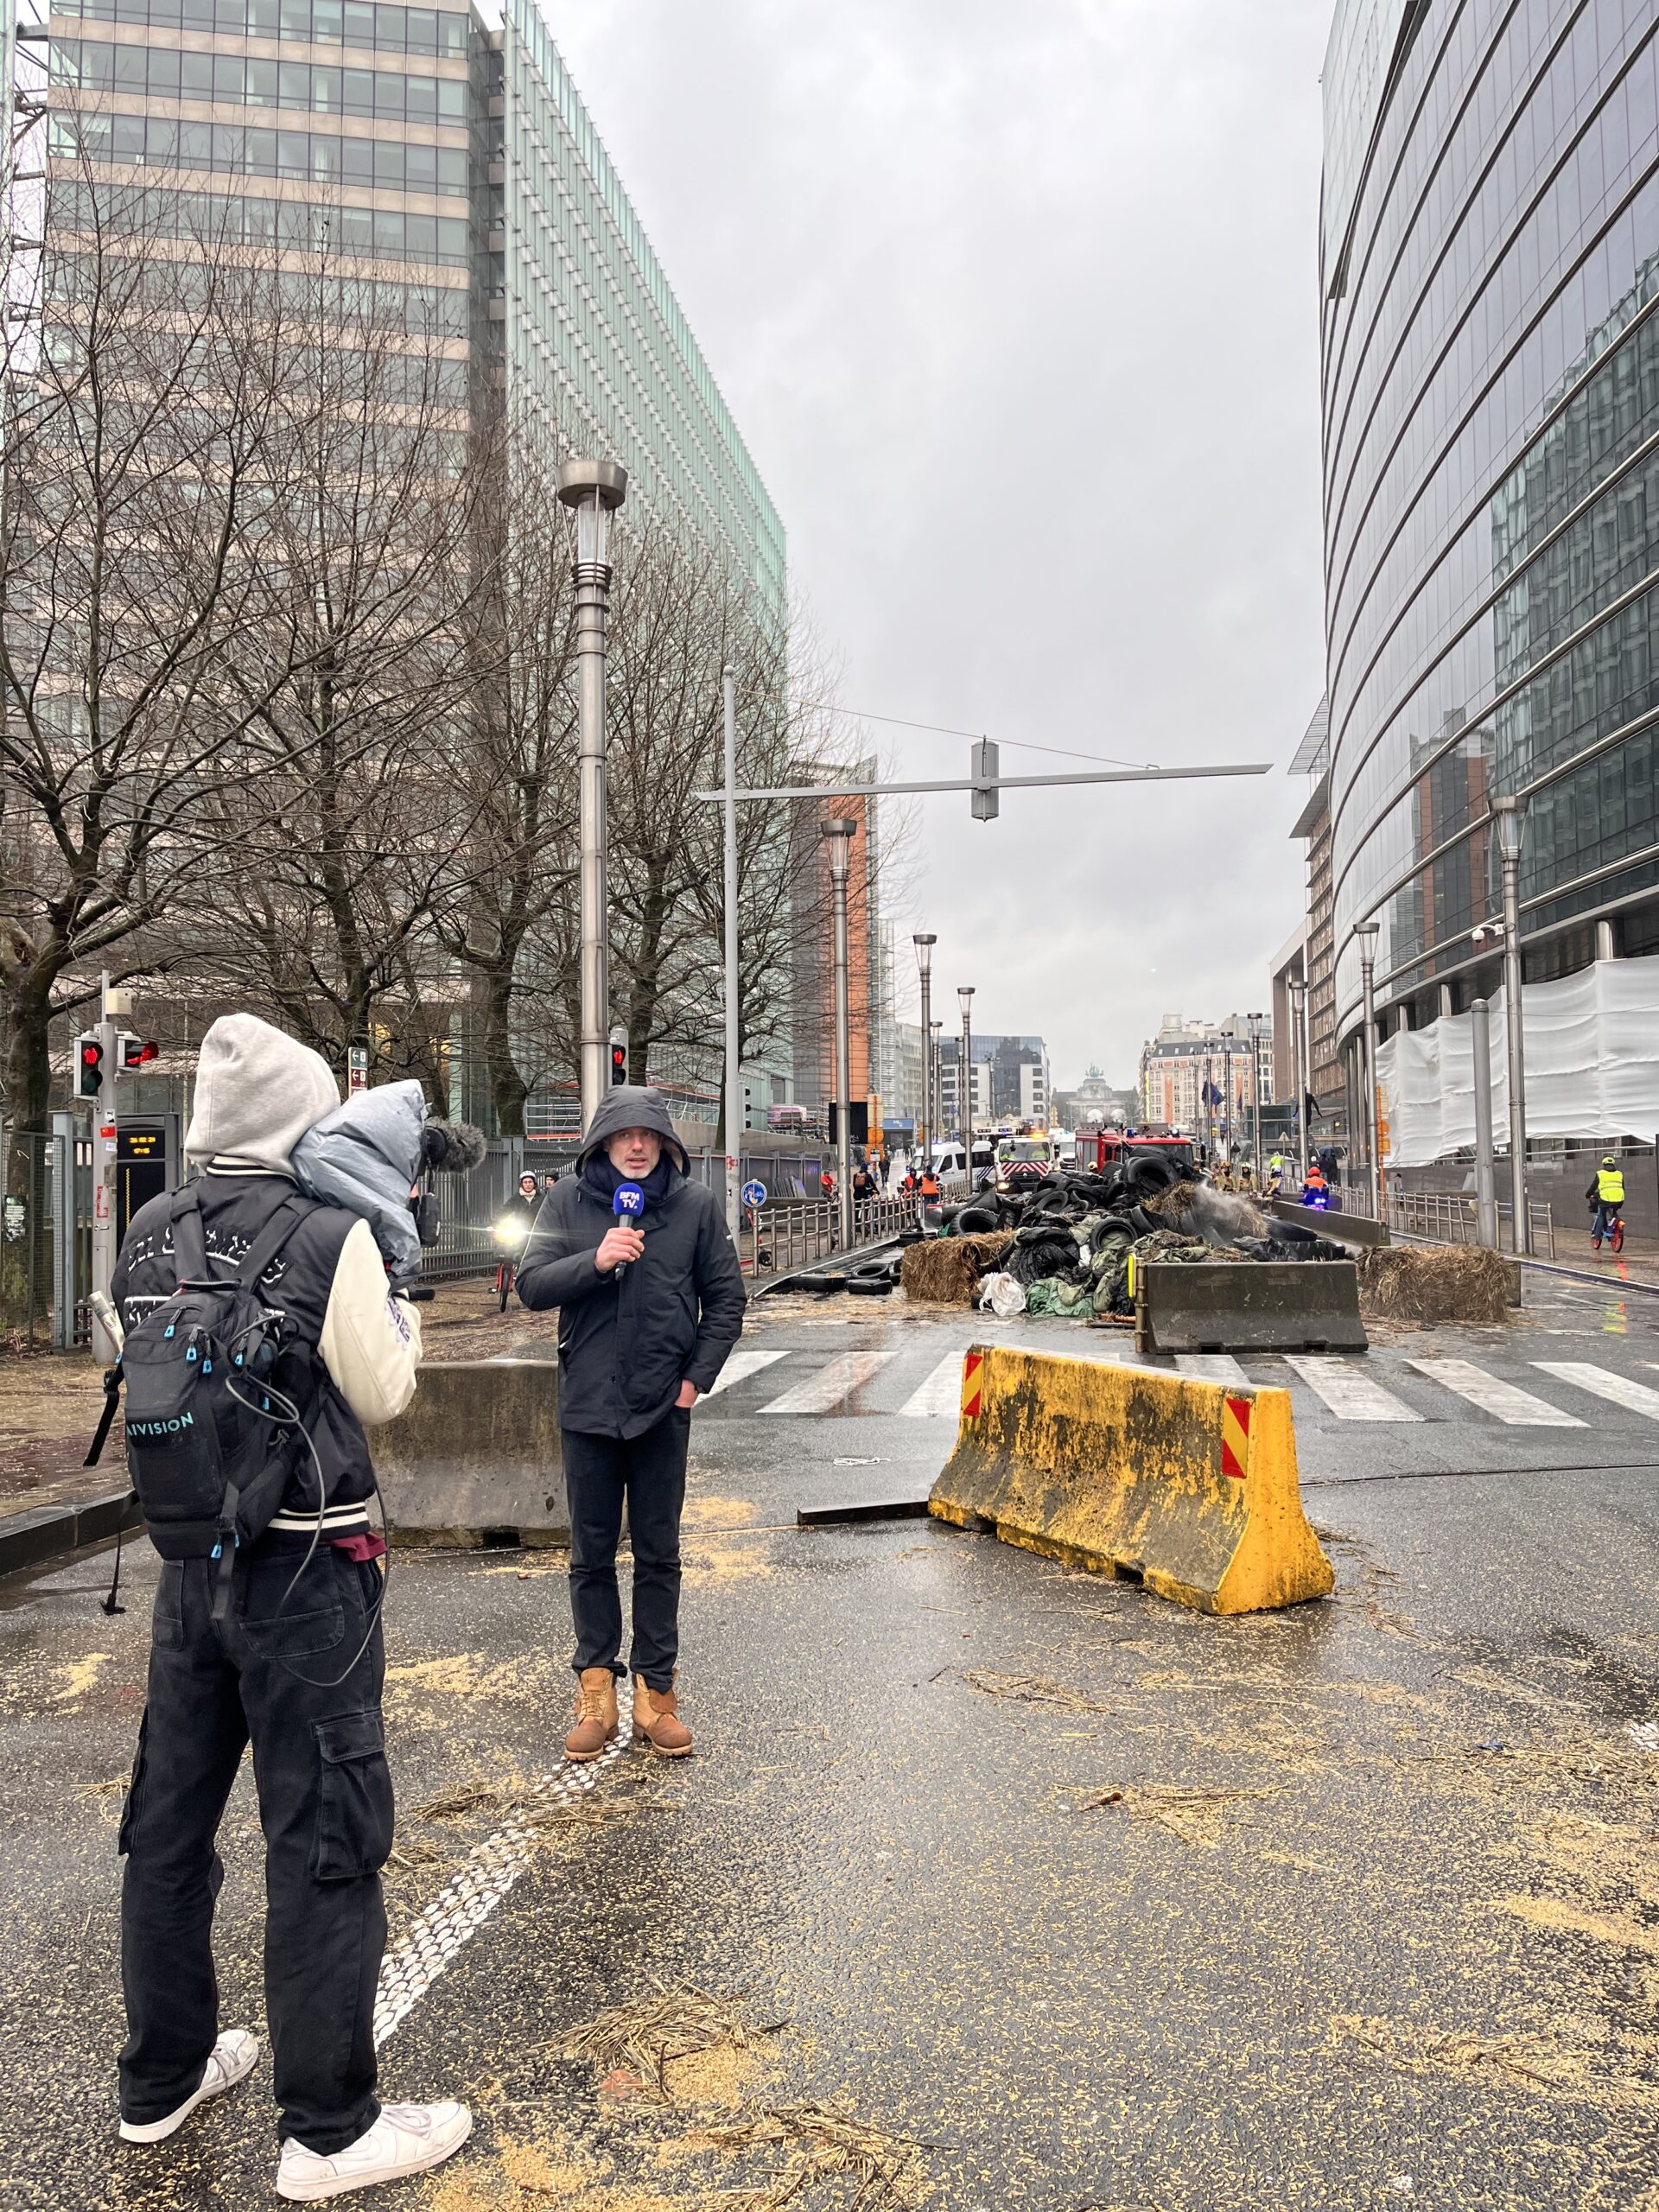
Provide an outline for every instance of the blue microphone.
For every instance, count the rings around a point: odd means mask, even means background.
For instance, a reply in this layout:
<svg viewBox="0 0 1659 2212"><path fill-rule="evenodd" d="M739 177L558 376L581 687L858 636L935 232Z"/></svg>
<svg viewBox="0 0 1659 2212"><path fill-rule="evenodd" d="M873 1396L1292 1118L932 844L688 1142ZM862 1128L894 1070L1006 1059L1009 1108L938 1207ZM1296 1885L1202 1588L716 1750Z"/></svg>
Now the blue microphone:
<svg viewBox="0 0 1659 2212"><path fill-rule="evenodd" d="M613 1211L618 1223L635 1223L644 1211L645 1194L639 1185L630 1182L623 1182L618 1185L613 1196ZM626 1262L620 1262L613 1272L619 1282L626 1269Z"/></svg>

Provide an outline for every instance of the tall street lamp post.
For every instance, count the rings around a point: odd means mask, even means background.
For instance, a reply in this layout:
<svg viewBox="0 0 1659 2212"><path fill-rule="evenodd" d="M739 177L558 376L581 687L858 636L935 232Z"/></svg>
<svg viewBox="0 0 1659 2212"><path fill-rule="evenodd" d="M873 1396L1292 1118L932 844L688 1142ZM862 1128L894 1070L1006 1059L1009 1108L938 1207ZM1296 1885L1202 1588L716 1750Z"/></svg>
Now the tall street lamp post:
<svg viewBox="0 0 1659 2212"><path fill-rule="evenodd" d="M735 791L736 780L736 712L734 677L729 668L722 670L723 749L725 804L723 810L723 907L725 1101L723 1116L725 1136L725 1203L728 1227L734 1245L738 1243L741 1224L741 1151L744 1117L741 1062L741 1046L739 996L738 864Z"/></svg>
<svg viewBox="0 0 1659 2212"><path fill-rule="evenodd" d="M1380 1224L1384 1218L1384 1189L1377 1103L1374 980L1375 953L1381 924L1373 919L1357 925L1354 933L1359 945L1363 995L1363 1033L1362 1040L1362 1069L1363 1124L1366 1131L1375 1217Z"/></svg>
<svg viewBox="0 0 1659 2212"><path fill-rule="evenodd" d="M834 909L835 1075L837 1107L837 1192L842 1249L850 1249L854 1234L852 1162L848 893L849 847L858 828L856 819L836 817L822 823L822 836L829 843Z"/></svg>
<svg viewBox="0 0 1659 2212"><path fill-rule="evenodd" d="M1224 1076L1224 1140L1229 1169L1234 1166L1235 1105L1231 1063L1234 1038L1232 1033L1224 1031L1221 1040Z"/></svg>
<svg viewBox="0 0 1659 2212"><path fill-rule="evenodd" d="M608 925L607 877L607 787L605 693L611 564L609 559L610 518L626 496L626 472L613 461L570 459L559 467L557 497L575 514L575 540L573 575L575 588L579 672L579 860L580 1083L582 1124L587 1128L606 1093L609 1083Z"/></svg>
<svg viewBox="0 0 1659 2212"><path fill-rule="evenodd" d="M919 1149L924 1165L931 1159L930 1145L933 1131L931 1051L931 976L932 949L938 939L934 933L916 933L913 938L919 972L923 1056L923 1090Z"/></svg>
<svg viewBox="0 0 1659 2212"><path fill-rule="evenodd" d="M972 1190L973 1089L971 1051L971 1003L975 987L958 987L962 1032L961 1107L962 1139L965 1170Z"/></svg>
<svg viewBox="0 0 1659 2212"><path fill-rule="evenodd" d="M1531 1251L1527 1196L1522 955L1519 926L1518 879L1525 824L1526 799L1511 794L1491 800L1502 868L1504 939L1505 1008L1509 1095L1513 1252L1518 1255Z"/></svg>
<svg viewBox="0 0 1659 2212"><path fill-rule="evenodd" d="M1306 1084L1303 1057L1303 1014L1306 988L1305 980L1291 979L1287 985L1293 1026L1293 1052L1299 1174L1300 1182L1306 1183L1309 1155L1306 1125Z"/></svg>
<svg viewBox="0 0 1659 2212"><path fill-rule="evenodd" d="M942 1048L943 1017L934 1017L930 1023L925 1048L928 1055L929 1112L929 1125L937 1142L942 1132L943 1111Z"/></svg>

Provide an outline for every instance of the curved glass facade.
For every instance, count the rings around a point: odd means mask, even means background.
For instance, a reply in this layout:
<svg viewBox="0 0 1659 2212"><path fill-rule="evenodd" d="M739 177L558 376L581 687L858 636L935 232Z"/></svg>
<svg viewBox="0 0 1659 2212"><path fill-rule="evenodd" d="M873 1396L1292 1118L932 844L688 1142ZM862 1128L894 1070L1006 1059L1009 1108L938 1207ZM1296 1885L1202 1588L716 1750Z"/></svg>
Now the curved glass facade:
<svg viewBox="0 0 1659 2212"><path fill-rule="evenodd" d="M1559 974L1596 957L1596 920L1617 918L1632 951L1659 946L1659 0L1342 0L1326 64L1325 211L1321 250L1322 390L1332 874L1338 1033L1352 1033L1360 1014L1356 922L1378 919L1377 1001L1421 1026L1497 982L1470 932L1498 909L1497 860L1486 830L1491 794L1522 791L1529 803L1521 888L1528 978Z"/></svg>

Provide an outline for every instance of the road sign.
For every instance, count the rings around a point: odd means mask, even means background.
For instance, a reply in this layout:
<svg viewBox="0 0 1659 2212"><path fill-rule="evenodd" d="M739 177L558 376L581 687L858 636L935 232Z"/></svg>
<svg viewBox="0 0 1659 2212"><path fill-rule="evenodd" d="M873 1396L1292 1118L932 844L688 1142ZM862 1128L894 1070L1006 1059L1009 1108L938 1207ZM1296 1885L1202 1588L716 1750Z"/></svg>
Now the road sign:
<svg viewBox="0 0 1659 2212"><path fill-rule="evenodd" d="M752 1179L742 1185L741 1196L744 1205L753 1210L759 1210L766 1202L768 1195L766 1186L757 1179Z"/></svg>
<svg viewBox="0 0 1659 2212"><path fill-rule="evenodd" d="M353 1092L368 1088L369 1069L369 1051L366 1045L353 1045L348 1047L348 1090Z"/></svg>

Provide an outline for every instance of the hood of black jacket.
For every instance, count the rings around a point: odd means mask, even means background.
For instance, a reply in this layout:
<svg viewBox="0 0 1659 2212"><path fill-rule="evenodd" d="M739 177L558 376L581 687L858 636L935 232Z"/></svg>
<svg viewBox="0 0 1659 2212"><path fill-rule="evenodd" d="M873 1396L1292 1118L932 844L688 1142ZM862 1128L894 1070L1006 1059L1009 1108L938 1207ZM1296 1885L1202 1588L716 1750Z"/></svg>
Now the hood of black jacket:
<svg viewBox="0 0 1659 2212"><path fill-rule="evenodd" d="M596 1110L586 1133L576 1161L578 1172L608 1138L632 1127L657 1131L683 1174L689 1173L689 1157L677 1134L662 1092L654 1087L613 1086Z"/></svg>

